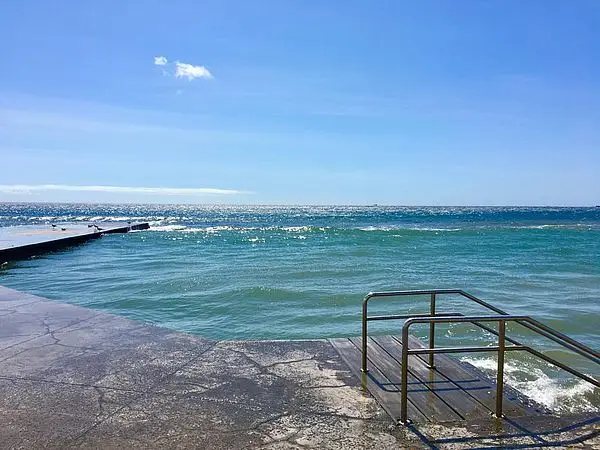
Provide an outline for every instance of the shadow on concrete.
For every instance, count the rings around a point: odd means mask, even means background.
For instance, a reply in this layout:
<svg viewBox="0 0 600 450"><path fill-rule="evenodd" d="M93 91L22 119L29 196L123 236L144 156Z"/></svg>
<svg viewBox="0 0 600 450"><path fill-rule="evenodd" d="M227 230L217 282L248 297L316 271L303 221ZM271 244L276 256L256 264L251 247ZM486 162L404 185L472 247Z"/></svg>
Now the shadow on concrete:
<svg viewBox="0 0 600 450"><path fill-rule="evenodd" d="M495 423L487 422L471 423L472 429L479 435L475 436L453 437L432 437L430 427L413 424L407 426L428 448L433 449L447 448L449 446L457 446L461 448L488 449L501 447L518 449L525 448L540 448L561 447L583 443L600 436L600 430L597 425L600 424L600 416L586 418L570 424L565 424L561 419L552 417L534 420L527 418L494 420ZM500 427L506 432L498 432ZM471 431L471 427L467 426L467 430Z"/></svg>

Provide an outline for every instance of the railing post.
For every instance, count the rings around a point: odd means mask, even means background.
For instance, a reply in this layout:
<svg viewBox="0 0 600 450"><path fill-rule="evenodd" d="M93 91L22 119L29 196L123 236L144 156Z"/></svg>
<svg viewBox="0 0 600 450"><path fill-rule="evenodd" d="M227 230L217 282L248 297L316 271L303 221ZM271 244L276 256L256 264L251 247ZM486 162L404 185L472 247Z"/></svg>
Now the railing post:
<svg viewBox="0 0 600 450"><path fill-rule="evenodd" d="M429 334L429 348L432 349L435 347L435 323L430 321ZM436 312L436 294L432 292L430 303L430 312L431 316L435 316ZM429 357L429 368L432 369L434 368L434 354L430 352Z"/></svg>
<svg viewBox="0 0 600 450"><path fill-rule="evenodd" d="M505 321L500 319L498 330L498 363L497 374L496 405L496 417L499 418L503 417L503 396L504 374L505 339Z"/></svg>
<svg viewBox="0 0 600 450"><path fill-rule="evenodd" d="M367 309L368 309L367 305L369 297L368 294L363 301L362 310L362 367L361 369L363 373L368 373L367 360L367 331L368 333L367 324Z"/></svg>
<svg viewBox="0 0 600 450"><path fill-rule="evenodd" d="M411 323L406 321L402 329L402 345L401 368L401 411L400 422L405 425L408 424L407 410L408 396L408 327Z"/></svg>

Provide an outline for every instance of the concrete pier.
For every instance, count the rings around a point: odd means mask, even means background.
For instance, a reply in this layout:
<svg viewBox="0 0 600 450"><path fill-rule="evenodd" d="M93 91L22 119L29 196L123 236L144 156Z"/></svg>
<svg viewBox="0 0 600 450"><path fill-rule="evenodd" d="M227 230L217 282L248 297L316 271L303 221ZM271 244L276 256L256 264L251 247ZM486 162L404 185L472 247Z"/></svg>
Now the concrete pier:
<svg viewBox="0 0 600 450"><path fill-rule="evenodd" d="M58 303L35 296L0 287L0 448L182 448L227 449L258 448L285 449L325 448L348 449L515 447L526 448L575 445L579 448L600 448L600 420L597 416L520 418L508 421L484 417L474 420L452 423L397 426L369 395L362 391L357 380L327 340L218 342L71 305Z"/></svg>
<svg viewBox="0 0 600 450"><path fill-rule="evenodd" d="M144 230L149 228L149 223L99 223L95 224L54 224L30 226L20 226L0 228L0 263L27 258L81 244L93 239L99 238L106 234L121 233L137 230Z"/></svg>

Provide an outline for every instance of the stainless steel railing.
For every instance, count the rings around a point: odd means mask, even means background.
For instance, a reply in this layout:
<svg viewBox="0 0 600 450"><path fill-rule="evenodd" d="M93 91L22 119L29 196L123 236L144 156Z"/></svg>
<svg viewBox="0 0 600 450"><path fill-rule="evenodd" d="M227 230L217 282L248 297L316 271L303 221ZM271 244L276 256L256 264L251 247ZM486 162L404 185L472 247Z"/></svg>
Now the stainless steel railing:
<svg viewBox="0 0 600 450"><path fill-rule="evenodd" d="M417 355L425 354L429 356L428 365L431 370L435 367L435 354L442 353L486 352L494 351L498 353L498 367L496 379L497 385L495 415L502 418L504 378L504 357L506 351L525 351L600 388L599 381L512 338L506 336L506 322L514 322L600 365L600 353L528 316L520 315L512 315L464 291L457 289L437 289L431 290L373 292L366 295L363 301L362 310L362 372L368 373L368 322L382 320L405 320L402 330L401 383L401 413L400 422L406 424L409 420L407 416L408 394L408 355L413 354ZM499 337L497 346L475 347L461 347L435 348L435 327L436 323L471 323ZM418 295L430 295L430 314L423 314L368 316L368 304L370 299L377 297L406 297ZM483 315L465 316L460 313L437 313L436 308L437 296L442 294L458 294L496 313L496 315ZM428 349L410 349L408 345L409 327L419 323L429 324L429 336ZM498 324L498 331L483 324L490 321ZM513 344L507 346L506 342Z"/></svg>

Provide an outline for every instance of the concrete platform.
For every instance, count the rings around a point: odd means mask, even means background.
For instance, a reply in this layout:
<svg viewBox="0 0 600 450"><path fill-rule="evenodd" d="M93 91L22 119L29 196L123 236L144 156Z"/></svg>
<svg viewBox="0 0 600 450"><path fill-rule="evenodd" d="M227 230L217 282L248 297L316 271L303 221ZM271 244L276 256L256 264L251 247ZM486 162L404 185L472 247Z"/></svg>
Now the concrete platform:
<svg viewBox="0 0 600 450"><path fill-rule="evenodd" d="M99 238L105 234L124 233L135 230L142 230L150 228L148 223L108 223L82 224L58 223L53 225L19 226L0 228L0 263L21 259L81 244L90 240Z"/></svg>
<svg viewBox="0 0 600 450"><path fill-rule="evenodd" d="M350 449L514 447L535 448L576 444L578 448L600 448L599 417L583 416L565 421L556 417L520 418L509 421L486 418L457 423L431 424L407 427L397 426L369 395L364 393L334 348L327 340L219 342L137 322L75 306L52 302L42 298L0 287L0 448L187 448L220 449L262 448L283 449L320 448Z"/></svg>

